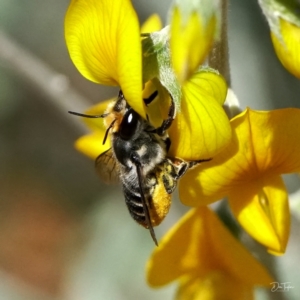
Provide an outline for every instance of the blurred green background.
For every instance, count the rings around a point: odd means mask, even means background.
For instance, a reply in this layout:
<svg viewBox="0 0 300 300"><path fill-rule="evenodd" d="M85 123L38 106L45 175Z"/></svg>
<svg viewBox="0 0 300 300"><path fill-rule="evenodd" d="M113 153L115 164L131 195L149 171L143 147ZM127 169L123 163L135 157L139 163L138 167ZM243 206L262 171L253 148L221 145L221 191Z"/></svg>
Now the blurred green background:
<svg viewBox="0 0 300 300"><path fill-rule="evenodd" d="M145 283L145 264L154 247L148 232L131 220L124 202L121 187L105 186L96 176L93 162L75 151L73 144L75 139L86 132L79 119L68 114L66 110L83 111L94 103L113 97L119 90L97 85L88 81L79 74L69 59L64 40L63 23L69 0L40 1L36 0L0 0L0 299L64 299L68 300L125 299L172 299L175 290L174 286L158 290L151 290ZM269 109L285 107L299 107L300 96L300 82L286 72L276 58L270 41L268 28L256 1L230 0L229 13L229 44L233 87L243 107L249 106L254 109ZM294 289L287 293L260 293L260 299L297 299L300 289L300 275L296 267L299 262L299 220L293 217L292 235L286 256L273 260L254 244L253 251L260 255L276 274L279 282L290 282ZM147 0L134 0L134 5L142 22L152 13L157 12L165 22L170 1ZM165 221L156 231L158 239L175 223L186 210L175 195L170 213ZM300 185L296 176L288 176L287 182L290 192L296 191Z"/></svg>

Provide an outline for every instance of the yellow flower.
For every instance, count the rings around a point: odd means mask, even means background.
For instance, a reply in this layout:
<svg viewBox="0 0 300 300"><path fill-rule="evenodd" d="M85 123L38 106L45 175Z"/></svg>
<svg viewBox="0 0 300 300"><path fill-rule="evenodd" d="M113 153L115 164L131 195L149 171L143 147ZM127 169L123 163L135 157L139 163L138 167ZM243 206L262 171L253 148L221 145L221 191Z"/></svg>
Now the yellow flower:
<svg viewBox="0 0 300 300"><path fill-rule="evenodd" d="M68 9L65 20L65 37L70 56L73 62L82 75L94 82L106 85L120 86L122 91L128 102L141 116L145 117L145 110L142 98L142 58L139 22L130 0L72 0Z"/></svg>
<svg viewBox="0 0 300 300"><path fill-rule="evenodd" d="M174 157L178 157L190 161L213 157L217 153L230 142L231 136L231 129L229 121L221 105L226 97L227 87L223 78L219 75L207 72L198 72L187 82L183 88L183 98L181 104L181 111L177 114L169 131L171 147L167 156ZM102 146L102 141L105 133L105 129L100 119L84 119L85 122L93 132L78 139L75 145L77 149L84 154L94 159L101 153L109 148L109 142ZM147 115L153 125L160 125L161 121L168 109L167 107L169 94L164 87L162 87L158 80L154 80L147 83L143 94L143 98L149 97L153 91L158 90L158 98L146 108ZM98 115L103 113L111 100L96 105L90 108L86 113L92 115Z"/></svg>
<svg viewBox="0 0 300 300"><path fill-rule="evenodd" d="M285 20L280 17L280 32L281 36L279 37L271 31L271 36L275 51L279 59L285 68L291 73L295 76L300 79L300 27Z"/></svg>
<svg viewBox="0 0 300 300"><path fill-rule="evenodd" d="M71 58L78 69L85 77L95 82L110 85L120 85L127 101L143 118L150 111L146 109L142 99L146 97L142 87L142 62L140 30L136 14L129 0L118 0L114 1L102 0L72 0L68 9L65 21L65 33L67 45ZM202 71L193 75L182 87L178 87L178 94L182 93L181 108L170 130L171 144L170 155L180 157L187 160L195 160L211 157L229 142L231 131L228 119L222 108L223 103L226 97L227 89L226 83L220 75L207 71ZM108 146L97 142L103 133L95 132L88 137L82 137L76 144L78 149L93 158L103 152ZM155 74L148 79L156 83L156 87L159 92L159 105L165 107L164 112L169 111L165 104L169 102L169 94L173 94L165 89L156 78ZM158 16L153 16L143 30L149 31L159 29L161 25ZM101 112L98 106L89 110L89 114L102 113L104 105L101 105ZM168 60L165 65L160 68L168 69ZM172 81L169 86L176 85ZM173 70L167 70L168 75ZM193 141L202 141L197 144ZM163 51L169 51L168 47ZM93 124L89 120L87 124ZM167 40L163 42L167 44Z"/></svg>
<svg viewBox="0 0 300 300"><path fill-rule="evenodd" d="M191 300L236 299L252 299L253 286L264 286L269 287L273 280L264 267L257 261L250 254L230 233L224 226L214 213L204 206L201 206L192 210L188 213L164 236L159 245L154 251L147 265L147 279L149 284L154 287L159 287L167 284L175 280L179 280L179 288L176 299L184 300L187 299Z"/></svg>
<svg viewBox="0 0 300 300"><path fill-rule="evenodd" d="M233 213L244 228L257 240L268 248L269 252L276 254L281 254L285 251L289 235L290 217L287 192L280 174L286 174L300 171L300 157L299 153L300 145L300 109L282 109L268 112L247 110L231 120L231 124L233 132L233 139L230 145L210 161L196 167L186 174L180 182L179 190L181 198L186 205L196 206L210 203L227 196Z"/></svg>
<svg viewBox="0 0 300 300"><path fill-rule="evenodd" d="M110 148L110 139L107 139L104 146L102 142L105 135L106 129L102 120L101 119L97 119L83 118L84 122L89 128L92 132L89 134L83 136L76 140L75 144L75 148L82 153L87 156L94 160L102 153ZM98 115L103 114L106 109L108 105L114 99L110 99L95 105L85 112L86 114L91 115Z"/></svg>
<svg viewBox="0 0 300 300"><path fill-rule="evenodd" d="M170 32L170 44L172 64L178 79L181 84L185 82L198 68L203 62L210 50L216 34L217 28L217 16L219 12L218 1L215 0L193 1L184 0L186 1L175 1L175 4L171 11Z"/></svg>

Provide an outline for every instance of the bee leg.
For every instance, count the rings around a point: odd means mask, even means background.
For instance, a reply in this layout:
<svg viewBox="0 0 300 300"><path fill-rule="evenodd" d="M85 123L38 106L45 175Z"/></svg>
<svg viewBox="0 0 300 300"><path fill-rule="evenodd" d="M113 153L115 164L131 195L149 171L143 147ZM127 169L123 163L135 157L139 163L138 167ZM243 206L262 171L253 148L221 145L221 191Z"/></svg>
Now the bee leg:
<svg viewBox="0 0 300 300"><path fill-rule="evenodd" d="M166 192L169 194L173 193L177 185L177 181L187 172L187 170L202 162L208 161L212 159L203 159L203 160L187 162L177 158L173 159L168 158L165 162L163 166L163 172L162 179Z"/></svg>
<svg viewBox="0 0 300 300"><path fill-rule="evenodd" d="M167 138L163 139L164 143L165 141L166 149L167 154L169 150L171 145L171 141L169 137L165 137Z"/></svg>
<svg viewBox="0 0 300 300"><path fill-rule="evenodd" d="M163 136L168 128L170 127L175 117L176 113L176 109L175 104L173 98L170 93L171 101L171 103L169 108L168 117L167 119L163 121L161 126L160 127L156 129L156 133L161 136Z"/></svg>
<svg viewBox="0 0 300 300"><path fill-rule="evenodd" d="M186 173L188 169L192 168L197 165L203 162L206 162L211 160L211 158L207 159L199 160L195 161L191 161L187 162L181 159L177 158L173 158L171 161L172 164L175 170L175 174L174 179L178 180Z"/></svg>
<svg viewBox="0 0 300 300"><path fill-rule="evenodd" d="M152 93L148 98L144 98L143 100L146 106L150 104L156 97L158 95L158 91L156 91Z"/></svg>
<svg viewBox="0 0 300 300"><path fill-rule="evenodd" d="M203 162L207 162L213 159L211 158L207 158L209 159L205 159L194 161L192 161L188 162L188 169L191 168L192 168L197 165Z"/></svg>
<svg viewBox="0 0 300 300"><path fill-rule="evenodd" d="M170 194L175 190L177 183L176 176L177 176L175 168L171 161L172 160L166 159L161 167L162 179L165 189L168 194Z"/></svg>
<svg viewBox="0 0 300 300"><path fill-rule="evenodd" d="M177 181L174 178L174 177L169 174L164 174L162 177L162 179L165 189L168 194L172 194L175 189L177 185Z"/></svg>
<svg viewBox="0 0 300 300"><path fill-rule="evenodd" d="M140 157L135 153L134 152L131 156L131 159L135 165L136 166L138 181L141 193L141 198L145 215L145 220L149 230L152 238L157 247L158 245L158 244L154 230L152 224L149 211L149 207L150 207L148 199L145 197L143 189L143 181L142 166L140 162Z"/></svg>
<svg viewBox="0 0 300 300"><path fill-rule="evenodd" d="M147 106L155 99L158 94L158 91L154 91L148 98L143 98L143 100L146 106ZM146 115L147 119L148 122L149 120L149 119L148 115Z"/></svg>

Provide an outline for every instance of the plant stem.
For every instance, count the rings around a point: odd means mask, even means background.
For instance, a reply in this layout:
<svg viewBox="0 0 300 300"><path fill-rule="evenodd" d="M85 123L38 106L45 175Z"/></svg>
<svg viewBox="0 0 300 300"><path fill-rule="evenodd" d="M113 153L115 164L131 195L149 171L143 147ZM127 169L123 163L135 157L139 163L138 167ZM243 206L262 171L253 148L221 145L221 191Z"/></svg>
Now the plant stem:
<svg viewBox="0 0 300 300"><path fill-rule="evenodd" d="M73 118L69 117L67 111L75 106L78 111L83 111L91 105L90 101L80 94L70 83L68 77L55 71L43 61L27 50L23 48L23 46L14 41L9 35L0 30L0 64L21 78L36 90L42 93L41 99L52 107L65 118L69 122L73 122L73 125L83 134L88 133L86 126L77 118Z"/></svg>
<svg viewBox="0 0 300 300"><path fill-rule="evenodd" d="M209 55L208 60L209 66L219 71L221 75L225 78L229 88L231 84L230 73L229 62L228 39L227 28L228 30L228 0L222 0L221 9L221 26L220 39L214 43L213 47Z"/></svg>

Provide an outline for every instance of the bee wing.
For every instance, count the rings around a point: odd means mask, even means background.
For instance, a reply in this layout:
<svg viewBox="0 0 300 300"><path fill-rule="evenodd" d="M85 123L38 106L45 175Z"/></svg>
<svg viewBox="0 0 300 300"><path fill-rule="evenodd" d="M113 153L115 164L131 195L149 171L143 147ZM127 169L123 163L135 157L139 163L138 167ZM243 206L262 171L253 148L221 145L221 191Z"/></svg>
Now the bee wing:
<svg viewBox="0 0 300 300"><path fill-rule="evenodd" d="M97 172L97 173L100 177L105 183L117 183L120 181L119 174L119 169L118 164L115 158L113 153L112 148L111 148L99 155L96 159L95 164Z"/></svg>

